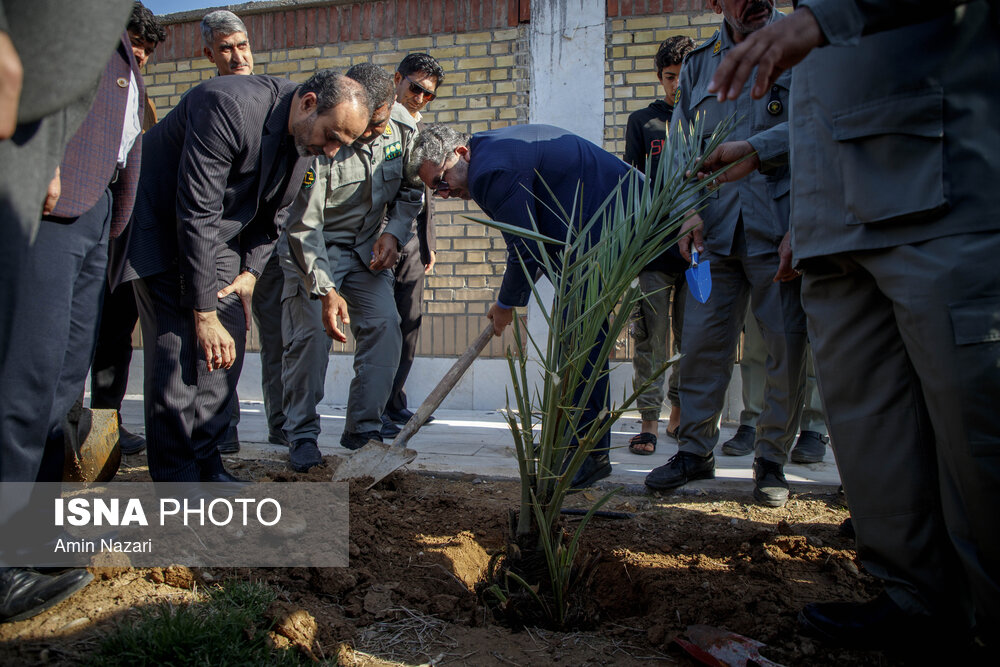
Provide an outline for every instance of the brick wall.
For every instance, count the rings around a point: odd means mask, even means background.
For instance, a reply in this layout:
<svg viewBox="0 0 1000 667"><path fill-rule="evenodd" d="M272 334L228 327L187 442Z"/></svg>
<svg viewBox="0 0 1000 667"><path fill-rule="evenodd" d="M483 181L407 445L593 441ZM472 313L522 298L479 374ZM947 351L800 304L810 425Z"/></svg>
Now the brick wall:
<svg viewBox="0 0 1000 667"><path fill-rule="evenodd" d="M391 69L410 51L427 51L441 62L447 77L424 115L429 122L446 122L470 133L528 121L530 61L527 24L530 19L530 0L422 0L340 1L286 0L231 7L246 22L257 72L303 81L318 68L344 69L367 60ZM505 246L499 234L465 217L483 215L475 205L459 201L436 201L437 265L426 281L424 326L418 354L438 356L458 355L479 332L504 270ZM607 0L604 148L620 156L624 149L624 129L628 114L662 95L652 67L652 57L663 38L684 33L699 41L711 36L720 20L705 0ZM189 88L215 75L215 67L204 58L198 24L205 10L165 16L167 39L144 70L147 89L162 118ZM493 342L484 355L501 355L507 340ZM628 356L627 342L622 340L622 355Z"/></svg>
<svg viewBox="0 0 1000 667"><path fill-rule="evenodd" d="M438 0L418 3L402 0L395 2L359 3L327 3L323 6L301 6L261 15L235 9L247 26L257 72L303 81L320 68L346 69L357 63L370 61L392 70L408 52L425 51L439 60L445 71L445 81L423 115L428 122L445 122L471 133L528 121L527 30L519 21L522 9L518 2L480 2L473 0ZM486 323L483 317L501 281L506 248L499 234L465 218L466 214L485 218L477 206L458 200L436 200L437 265L425 285L425 314L418 355L446 356L461 353ZM168 25L167 49L158 50L146 70L147 89L163 117L187 89L215 75L216 69L202 54L198 25L202 11ZM507 340L496 340L484 355L503 355ZM250 347L256 349L256 334L251 332ZM354 348L350 341L340 349L348 353Z"/></svg>

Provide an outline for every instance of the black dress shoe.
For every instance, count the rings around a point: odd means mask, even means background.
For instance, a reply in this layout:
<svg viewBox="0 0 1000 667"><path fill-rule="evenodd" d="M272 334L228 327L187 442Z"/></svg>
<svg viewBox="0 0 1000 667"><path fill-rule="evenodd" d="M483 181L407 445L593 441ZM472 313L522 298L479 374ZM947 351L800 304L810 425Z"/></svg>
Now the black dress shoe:
<svg viewBox="0 0 1000 667"><path fill-rule="evenodd" d="M898 650L919 645L924 638L940 636L958 638L967 632L959 631L958 636L948 632L947 624L929 615L909 614L900 607L883 591L876 598L864 603L848 602L814 603L806 605L799 614L798 621L804 632L832 645L860 649Z"/></svg>
<svg viewBox="0 0 1000 667"><path fill-rule="evenodd" d="M74 569L55 576L44 575L29 569L19 568L0 568L0 622L10 622L28 619L57 604L82 589L93 579L93 575L83 569Z"/></svg>
<svg viewBox="0 0 1000 667"><path fill-rule="evenodd" d="M307 472L310 468L323 464L323 460L316 441L310 438L304 438L295 441L289 445L289 461L292 468L297 472Z"/></svg>
<svg viewBox="0 0 1000 667"><path fill-rule="evenodd" d="M341 437L340 444L344 447L351 450L357 450L367 444L369 440L376 440L382 443L382 438L379 431L369 431L354 433L344 431Z"/></svg>
<svg viewBox="0 0 1000 667"><path fill-rule="evenodd" d="M238 434L238 430L235 426L230 426L222 440L218 443L217 448L220 454L229 454L238 453L240 450L240 446Z"/></svg>
<svg viewBox="0 0 1000 667"><path fill-rule="evenodd" d="M119 441L121 453L127 455L135 455L141 453L146 447L146 440L142 437L128 432L123 426L119 426Z"/></svg>
<svg viewBox="0 0 1000 667"><path fill-rule="evenodd" d="M210 474L202 474L199 480L204 483L236 483L242 485L247 485L249 482L236 477L224 470L221 472Z"/></svg>
<svg viewBox="0 0 1000 667"><path fill-rule="evenodd" d="M820 433L812 431L805 430L800 432L799 436L794 447L791 452L790 457L792 462L805 464L822 462L825 456L827 443L829 442L829 437Z"/></svg>
<svg viewBox="0 0 1000 667"><path fill-rule="evenodd" d="M591 486L601 479L608 477L612 471L612 466L608 454L605 452L598 454L591 453L584 461L571 482L571 489L576 490L580 490Z"/></svg>
<svg viewBox="0 0 1000 667"><path fill-rule="evenodd" d="M644 482L647 487L656 490L667 490L679 487L693 480L715 478L714 456L710 453L707 457L702 457L692 453L684 452L677 452L667 463L652 470L646 477Z"/></svg>
<svg viewBox="0 0 1000 667"><path fill-rule="evenodd" d="M383 439L392 439L401 432L401 427L385 414L381 416L382 425L380 430L380 434Z"/></svg>
<svg viewBox="0 0 1000 667"><path fill-rule="evenodd" d="M394 422L400 425L405 425L414 415L414 413L408 409L404 408L402 410L396 411L387 410L385 414L387 416ZM432 414L425 419L424 424L429 423L435 419Z"/></svg>
<svg viewBox="0 0 1000 667"><path fill-rule="evenodd" d="M745 425L740 425L734 437L724 443L721 449L722 453L731 456L743 456L754 452L756 435L756 427Z"/></svg>
<svg viewBox="0 0 1000 667"><path fill-rule="evenodd" d="M783 507L787 502L789 495L789 486L783 473L783 468L781 464L759 457L754 460L753 471L755 486L753 492L754 499L765 506L774 507Z"/></svg>

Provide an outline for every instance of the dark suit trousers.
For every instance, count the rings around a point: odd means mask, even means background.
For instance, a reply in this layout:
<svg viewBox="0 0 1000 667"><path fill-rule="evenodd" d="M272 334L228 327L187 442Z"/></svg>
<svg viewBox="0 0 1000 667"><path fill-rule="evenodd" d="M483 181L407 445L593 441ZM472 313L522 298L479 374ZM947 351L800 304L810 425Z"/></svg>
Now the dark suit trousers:
<svg viewBox="0 0 1000 667"><path fill-rule="evenodd" d="M402 348L399 362L386 408L386 412L399 412L407 407L407 399L404 386L414 361L422 318L422 302L425 273L420 256L418 239L415 234L403 248L395 270L394 296L396 307L401 319Z"/></svg>
<svg viewBox="0 0 1000 667"><path fill-rule="evenodd" d="M61 481L64 445L61 422L74 402L82 393L93 354L107 267L108 236L111 213L111 196L107 189L95 206L69 224L43 218L33 249L25 261L27 265L22 290L15 309L10 353L0 372L0 481Z"/></svg>
<svg viewBox="0 0 1000 667"><path fill-rule="evenodd" d="M132 334L138 318L138 313L132 284L122 284L112 293L106 283L104 293L104 303L100 320L100 325L91 373L91 407L97 409L109 409L120 410L127 386L129 368L132 355Z"/></svg>
<svg viewBox="0 0 1000 667"><path fill-rule="evenodd" d="M144 409L149 471L153 481L199 481L200 477L223 472L223 466L217 447L229 427L231 404L245 355L246 325L242 303L235 293L218 302L217 312L220 320L235 341L236 361L231 369L210 371L195 333L193 310L181 304L180 281L176 271L167 271L135 281L135 290L144 342ZM217 284L220 289L232 283L240 269L239 249L223 246L217 250Z"/></svg>

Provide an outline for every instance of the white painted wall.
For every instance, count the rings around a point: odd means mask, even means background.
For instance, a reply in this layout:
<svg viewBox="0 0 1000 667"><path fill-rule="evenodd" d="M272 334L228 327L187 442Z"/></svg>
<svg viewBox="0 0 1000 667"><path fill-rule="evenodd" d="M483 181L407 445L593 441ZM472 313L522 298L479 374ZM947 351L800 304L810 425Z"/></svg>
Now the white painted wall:
<svg viewBox="0 0 1000 667"><path fill-rule="evenodd" d="M606 3L593 0L532 0L529 30L529 45L531 60L531 73L529 122L559 126L582 136L600 146L603 140L604 117L605 45L606 40L605 23Z"/></svg>

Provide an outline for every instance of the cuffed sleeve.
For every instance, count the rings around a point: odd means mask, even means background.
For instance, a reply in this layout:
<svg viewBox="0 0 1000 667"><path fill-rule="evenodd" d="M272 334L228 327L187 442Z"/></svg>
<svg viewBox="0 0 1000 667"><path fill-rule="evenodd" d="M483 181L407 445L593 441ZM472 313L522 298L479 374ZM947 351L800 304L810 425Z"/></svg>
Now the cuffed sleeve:
<svg viewBox="0 0 1000 667"><path fill-rule="evenodd" d="M315 182L311 188L301 188L289 209L286 226L286 232L290 259L304 282L307 291L314 297L321 297L336 287L332 278L334 270L328 255L323 231L325 198L329 183L331 164L327 158L319 158L314 165L316 176Z"/></svg>

